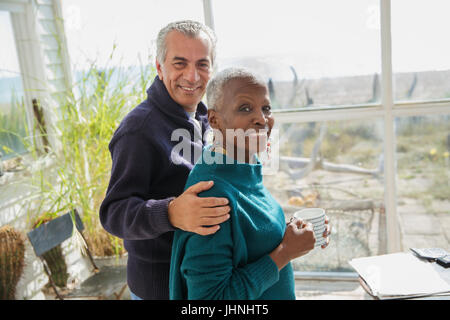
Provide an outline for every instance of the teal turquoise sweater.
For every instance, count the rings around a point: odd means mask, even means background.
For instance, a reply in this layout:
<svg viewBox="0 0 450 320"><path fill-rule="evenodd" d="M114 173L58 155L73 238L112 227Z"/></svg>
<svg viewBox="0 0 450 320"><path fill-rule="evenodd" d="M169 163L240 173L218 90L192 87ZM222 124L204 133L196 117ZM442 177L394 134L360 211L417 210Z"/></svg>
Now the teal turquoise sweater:
<svg viewBox="0 0 450 320"><path fill-rule="evenodd" d="M201 193L200 197L225 197L229 199L231 210L231 218L220 225L220 229L214 235L202 236L180 230L175 231L172 249L169 284L170 299L231 299L235 300L246 299L295 299L293 270L290 263L280 271L268 254L276 248L282 240L286 226L284 214L280 206L263 185L262 180L262 165L258 162L254 164L238 163L226 164L230 159L205 147L202 156L189 175L185 188L204 180L214 180L214 186L209 190ZM217 159L222 158L224 164L206 164L204 159Z"/></svg>

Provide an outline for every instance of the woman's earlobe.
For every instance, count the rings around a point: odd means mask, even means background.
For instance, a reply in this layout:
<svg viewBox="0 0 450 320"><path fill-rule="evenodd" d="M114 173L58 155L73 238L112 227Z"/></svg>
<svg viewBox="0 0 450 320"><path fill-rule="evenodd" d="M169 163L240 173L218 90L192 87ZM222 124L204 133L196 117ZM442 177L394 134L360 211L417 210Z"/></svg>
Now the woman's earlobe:
<svg viewBox="0 0 450 320"><path fill-rule="evenodd" d="M211 127L214 128L218 128L218 121L215 110L208 110L208 121Z"/></svg>

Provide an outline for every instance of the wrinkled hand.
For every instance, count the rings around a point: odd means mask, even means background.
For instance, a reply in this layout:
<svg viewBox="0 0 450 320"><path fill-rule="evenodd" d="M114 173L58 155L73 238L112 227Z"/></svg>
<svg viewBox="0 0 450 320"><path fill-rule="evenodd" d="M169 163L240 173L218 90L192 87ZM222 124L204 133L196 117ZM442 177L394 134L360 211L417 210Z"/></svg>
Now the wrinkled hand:
<svg viewBox="0 0 450 320"><path fill-rule="evenodd" d="M285 233L283 239L277 248L268 255L272 258L280 271L291 260L302 256L314 249L314 245L316 240L315 237L312 224L308 223L304 223L301 219L294 218L287 224Z"/></svg>
<svg viewBox="0 0 450 320"><path fill-rule="evenodd" d="M287 226L282 242L285 246L288 252L291 259L297 258L306 254L313 249L316 241L312 224L303 222L301 219L294 218Z"/></svg>
<svg viewBox="0 0 450 320"><path fill-rule="evenodd" d="M321 246L322 249L325 249L329 244L330 240L329 236L331 235L331 227L329 224L329 220L328 216L325 216L325 224L327 225L325 230L322 236L325 238L326 238L326 243L322 245ZM294 219L295 218L291 218L290 222L286 223L286 225L289 225ZM307 225L302 222L302 225L305 226ZM297 220L303 221L301 219L297 218Z"/></svg>
<svg viewBox="0 0 450 320"><path fill-rule="evenodd" d="M213 181L202 181L186 189L181 195L170 202L168 208L169 222L175 227L187 231L196 233L200 235L208 235L213 234L219 230L219 224L229 219L229 215L230 207L227 205L229 201L225 198L210 197L206 198L198 197L198 193L210 189L213 185Z"/></svg>

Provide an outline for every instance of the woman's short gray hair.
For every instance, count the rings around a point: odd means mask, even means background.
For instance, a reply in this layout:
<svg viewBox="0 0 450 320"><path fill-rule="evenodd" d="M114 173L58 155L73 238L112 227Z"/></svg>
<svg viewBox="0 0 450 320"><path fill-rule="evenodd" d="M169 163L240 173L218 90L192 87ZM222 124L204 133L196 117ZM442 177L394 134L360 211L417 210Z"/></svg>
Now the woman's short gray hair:
<svg viewBox="0 0 450 320"><path fill-rule="evenodd" d="M206 89L207 101L208 109L214 110L218 110L221 105L222 105L223 91L226 85L231 81L237 79L243 79L248 80L253 83L262 86L266 86L265 80L258 74L248 69L244 68L234 68L225 69L216 74L209 82Z"/></svg>
<svg viewBox="0 0 450 320"><path fill-rule="evenodd" d="M176 31L180 32L189 37L195 38L200 36L202 32L207 36L211 44L211 61L213 64L215 59L216 43L216 36L213 30L207 26L199 22L191 20L183 20L170 23L159 31L156 44L157 45L156 54L156 58L160 64L163 64L165 60L167 52L166 39L168 34L172 31Z"/></svg>

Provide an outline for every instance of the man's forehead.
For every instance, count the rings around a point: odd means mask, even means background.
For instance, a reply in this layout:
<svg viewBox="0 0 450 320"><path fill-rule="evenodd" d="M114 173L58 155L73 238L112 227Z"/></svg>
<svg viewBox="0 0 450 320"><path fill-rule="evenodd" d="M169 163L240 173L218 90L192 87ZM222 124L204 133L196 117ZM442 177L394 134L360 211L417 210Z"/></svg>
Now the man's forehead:
<svg viewBox="0 0 450 320"><path fill-rule="evenodd" d="M186 35L181 32L174 30L169 33L166 39L166 44L168 52L172 59L176 58L181 59L185 59L192 58L192 56L195 56L196 60L206 59L211 61L212 47L211 42L206 34L202 31L197 35L189 36L191 35Z"/></svg>

